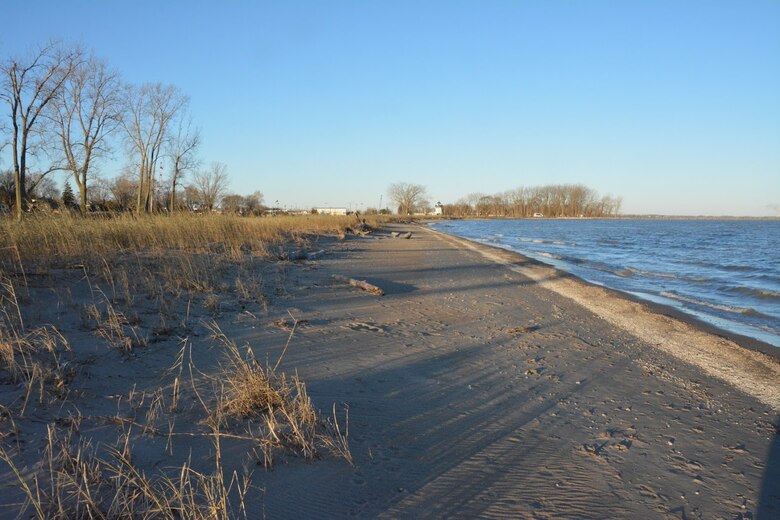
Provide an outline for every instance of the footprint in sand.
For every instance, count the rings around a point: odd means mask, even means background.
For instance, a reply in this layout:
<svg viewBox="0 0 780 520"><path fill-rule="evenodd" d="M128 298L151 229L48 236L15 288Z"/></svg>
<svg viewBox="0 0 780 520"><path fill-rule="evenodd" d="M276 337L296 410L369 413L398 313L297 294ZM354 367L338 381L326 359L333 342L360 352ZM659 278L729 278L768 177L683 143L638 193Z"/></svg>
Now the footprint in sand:
<svg viewBox="0 0 780 520"><path fill-rule="evenodd" d="M380 326L373 324L365 322L352 322L344 326L344 327L349 329L358 331L381 332L385 332L384 328Z"/></svg>

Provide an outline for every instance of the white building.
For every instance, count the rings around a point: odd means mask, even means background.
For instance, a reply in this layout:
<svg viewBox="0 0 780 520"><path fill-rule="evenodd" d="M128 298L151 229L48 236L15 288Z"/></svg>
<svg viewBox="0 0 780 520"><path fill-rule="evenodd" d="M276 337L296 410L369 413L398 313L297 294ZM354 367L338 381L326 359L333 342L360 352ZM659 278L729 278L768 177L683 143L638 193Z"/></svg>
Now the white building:
<svg viewBox="0 0 780 520"><path fill-rule="evenodd" d="M433 214L436 215L443 215L443 206L441 202L437 202L434 207L434 211Z"/></svg>
<svg viewBox="0 0 780 520"><path fill-rule="evenodd" d="M347 215L347 208L316 208L317 213L321 215Z"/></svg>

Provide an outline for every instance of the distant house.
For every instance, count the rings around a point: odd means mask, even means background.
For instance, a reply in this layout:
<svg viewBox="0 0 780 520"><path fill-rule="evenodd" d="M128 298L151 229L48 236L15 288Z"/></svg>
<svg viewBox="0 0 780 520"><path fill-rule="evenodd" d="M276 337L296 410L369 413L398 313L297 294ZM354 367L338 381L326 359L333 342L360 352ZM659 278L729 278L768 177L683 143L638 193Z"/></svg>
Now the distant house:
<svg viewBox="0 0 780 520"><path fill-rule="evenodd" d="M347 208L315 208L318 214L323 215L347 215Z"/></svg>
<svg viewBox="0 0 780 520"><path fill-rule="evenodd" d="M436 215L443 215L443 206L441 202L437 202L434 207L434 211L433 214Z"/></svg>
<svg viewBox="0 0 780 520"><path fill-rule="evenodd" d="M541 213L537 212L533 214L534 219L535 218L542 218L545 216Z"/></svg>

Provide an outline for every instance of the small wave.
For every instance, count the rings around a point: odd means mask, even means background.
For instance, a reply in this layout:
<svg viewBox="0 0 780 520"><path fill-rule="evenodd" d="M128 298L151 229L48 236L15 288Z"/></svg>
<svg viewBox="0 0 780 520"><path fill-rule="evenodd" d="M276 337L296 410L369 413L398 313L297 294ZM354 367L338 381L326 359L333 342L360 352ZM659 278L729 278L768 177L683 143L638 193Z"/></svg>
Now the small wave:
<svg viewBox="0 0 780 520"><path fill-rule="evenodd" d="M727 264L723 265L715 265L723 270L732 271L758 271L759 269L753 266L741 265L732 265Z"/></svg>
<svg viewBox="0 0 780 520"><path fill-rule="evenodd" d="M777 276L769 274L766 275L762 274L760 275L751 275L750 278L755 280L759 280L776 284L780 284L780 276Z"/></svg>
<svg viewBox="0 0 780 520"><path fill-rule="evenodd" d="M711 278L701 277L692 277L668 273L643 270L628 266L625 267L625 271L635 274L646 276L670 279L675 279L685 281L698 283L711 281Z"/></svg>
<svg viewBox="0 0 780 520"><path fill-rule="evenodd" d="M755 266L739 264L726 264L696 259L681 259L682 262L693 265L726 271L737 272L761 272L766 271L766 268L755 265Z"/></svg>
<svg viewBox="0 0 780 520"><path fill-rule="evenodd" d="M690 297L667 291L663 291L659 295L672 299L683 302L705 307L734 314L738 314L747 316L767 318L769 317L751 308L741 307L736 307L708 302Z"/></svg>
<svg viewBox="0 0 780 520"><path fill-rule="evenodd" d="M579 265L589 263L589 261L585 259L577 257L566 255L562 255L561 258L563 260L570 263Z"/></svg>
<svg viewBox="0 0 780 520"><path fill-rule="evenodd" d="M538 252L535 254L537 254L543 257L554 259L562 259L562 256L551 253L545 252Z"/></svg>
<svg viewBox="0 0 780 520"><path fill-rule="evenodd" d="M770 300L780 300L780 293L766 289L761 289L750 287L740 286L738 287L722 287L721 290L742 294L761 299Z"/></svg>
<svg viewBox="0 0 780 520"><path fill-rule="evenodd" d="M526 243L543 244L565 246L576 246L577 244L573 242L569 242L558 240L552 240L529 238L516 238L520 242Z"/></svg>
<svg viewBox="0 0 780 520"><path fill-rule="evenodd" d="M758 324L757 327L762 330L766 332L770 333L774 335L780 335L780 329L775 328L768 325L762 324Z"/></svg>

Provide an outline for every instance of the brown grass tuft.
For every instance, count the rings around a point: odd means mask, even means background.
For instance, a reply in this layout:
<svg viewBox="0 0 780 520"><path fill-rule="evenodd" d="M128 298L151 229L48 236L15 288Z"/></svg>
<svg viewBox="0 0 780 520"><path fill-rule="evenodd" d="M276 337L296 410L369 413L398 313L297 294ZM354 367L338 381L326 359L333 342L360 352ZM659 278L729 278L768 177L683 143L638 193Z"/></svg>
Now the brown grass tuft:
<svg viewBox="0 0 780 520"><path fill-rule="evenodd" d="M213 323L210 327L214 338L225 348L225 358L220 376L221 383L216 392L216 405L210 417L214 423L229 427L247 419L258 419L260 424L259 445L263 464L269 469L273 464L275 450L286 451L310 460L318 458L322 449L353 464L348 445L348 430L342 432L336 419L335 406L333 420L322 420L315 409L304 384L296 372L291 378L283 372L277 372L276 367L264 366L257 360L248 345L243 351Z"/></svg>

